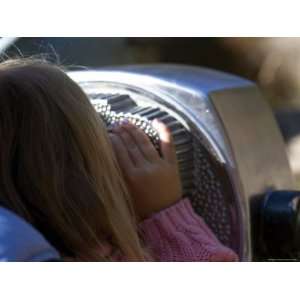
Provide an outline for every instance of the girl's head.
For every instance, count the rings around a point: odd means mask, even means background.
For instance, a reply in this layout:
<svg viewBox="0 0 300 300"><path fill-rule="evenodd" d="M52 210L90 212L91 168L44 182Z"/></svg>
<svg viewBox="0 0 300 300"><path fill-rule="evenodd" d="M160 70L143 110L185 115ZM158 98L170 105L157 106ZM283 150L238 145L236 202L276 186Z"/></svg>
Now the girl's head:
<svg viewBox="0 0 300 300"><path fill-rule="evenodd" d="M116 162L110 142L104 125L81 88L66 75L60 68L41 61L21 59L6 61L0 64L0 204L12 210L27 220L43 233L62 255L82 260L101 260L101 246L107 238L130 259L135 260L143 259L143 251L138 238L133 211L123 178Z"/></svg>

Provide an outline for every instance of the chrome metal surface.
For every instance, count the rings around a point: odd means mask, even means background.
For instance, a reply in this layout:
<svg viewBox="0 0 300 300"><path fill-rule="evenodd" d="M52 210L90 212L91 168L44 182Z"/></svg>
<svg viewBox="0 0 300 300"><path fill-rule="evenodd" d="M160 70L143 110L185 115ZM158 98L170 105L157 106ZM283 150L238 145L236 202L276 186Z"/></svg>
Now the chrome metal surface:
<svg viewBox="0 0 300 300"><path fill-rule="evenodd" d="M270 187L275 188L289 188L294 184L283 147L283 143L270 109L259 95L254 84L235 76L200 68L168 65L153 65L151 66L128 66L96 71L82 71L68 73L71 77L81 85L88 95L97 94L115 94L128 95L142 108L137 108L137 112L156 115L159 110L160 118L171 122L173 118L182 125L185 131L191 134L193 149L193 182L197 181L197 187L191 195L193 205L196 211L201 214L222 242L233 248L237 252L242 260L252 260L250 214L249 208L252 197ZM190 171L190 163L178 152L178 158L182 160L181 169L183 173ZM182 145L183 150L185 143L184 135L176 141ZM273 154L266 152L269 147L277 147ZM249 105L253 96L256 104ZM176 122L172 125L176 128Z"/></svg>

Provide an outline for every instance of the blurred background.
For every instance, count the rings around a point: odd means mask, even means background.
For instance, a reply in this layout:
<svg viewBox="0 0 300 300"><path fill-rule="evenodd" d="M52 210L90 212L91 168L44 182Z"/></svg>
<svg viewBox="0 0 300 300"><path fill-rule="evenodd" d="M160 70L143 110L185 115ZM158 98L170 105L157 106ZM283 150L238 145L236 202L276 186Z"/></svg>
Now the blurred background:
<svg viewBox="0 0 300 300"><path fill-rule="evenodd" d="M259 85L267 100L271 105L286 143L286 147L291 167L300 187L300 44L300 38L118 38L0 38L0 53L3 60L9 57L45 54L49 59L72 68L87 67L96 68L111 65L148 63L156 63L160 62L185 64L208 67L239 75L254 81Z"/></svg>

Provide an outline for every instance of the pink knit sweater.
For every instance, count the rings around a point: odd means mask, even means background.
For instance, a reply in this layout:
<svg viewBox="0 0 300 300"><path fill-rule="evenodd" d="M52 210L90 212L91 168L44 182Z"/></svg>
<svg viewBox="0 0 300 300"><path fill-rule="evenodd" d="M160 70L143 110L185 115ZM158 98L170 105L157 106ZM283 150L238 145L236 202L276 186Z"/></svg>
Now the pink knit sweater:
<svg viewBox="0 0 300 300"><path fill-rule="evenodd" d="M181 262L204 261L238 261L238 256L230 249L221 244L216 237L208 227L200 216L195 213L188 198L184 198L172 206L154 214L140 224L140 232L146 246L152 256L152 261L170 262L183 261ZM114 261L126 261L123 256L115 254L110 258Z"/></svg>
<svg viewBox="0 0 300 300"><path fill-rule="evenodd" d="M189 199L185 198L172 206L153 215L149 218L143 221L140 225L143 239L155 260L160 261L237 261L238 257L233 251L221 244L216 237L208 227L200 216L195 213L190 203Z"/></svg>

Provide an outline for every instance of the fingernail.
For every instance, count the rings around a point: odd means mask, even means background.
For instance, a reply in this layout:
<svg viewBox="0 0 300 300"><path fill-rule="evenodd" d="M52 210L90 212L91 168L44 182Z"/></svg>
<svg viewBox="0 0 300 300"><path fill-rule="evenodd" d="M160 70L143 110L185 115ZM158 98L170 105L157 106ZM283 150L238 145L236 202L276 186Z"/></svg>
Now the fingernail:
<svg viewBox="0 0 300 300"><path fill-rule="evenodd" d="M121 121L121 125L129 125L130 124L128 120L126 119L125 119Z"/></svg>

